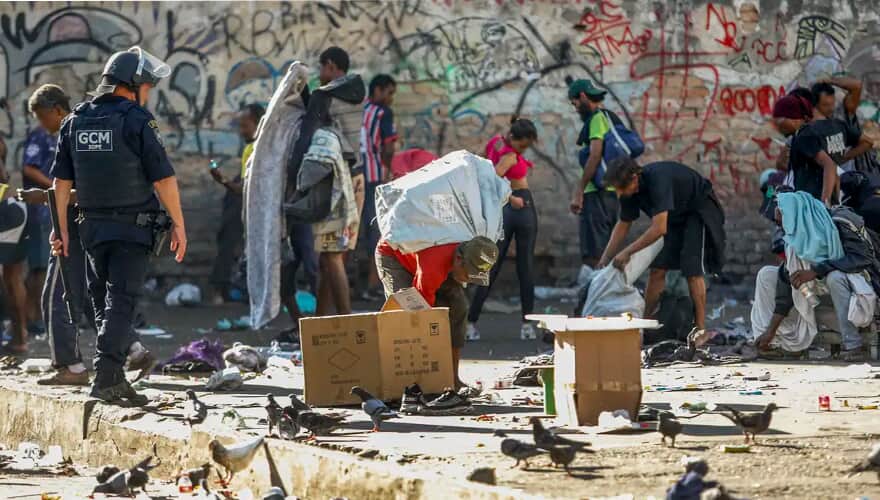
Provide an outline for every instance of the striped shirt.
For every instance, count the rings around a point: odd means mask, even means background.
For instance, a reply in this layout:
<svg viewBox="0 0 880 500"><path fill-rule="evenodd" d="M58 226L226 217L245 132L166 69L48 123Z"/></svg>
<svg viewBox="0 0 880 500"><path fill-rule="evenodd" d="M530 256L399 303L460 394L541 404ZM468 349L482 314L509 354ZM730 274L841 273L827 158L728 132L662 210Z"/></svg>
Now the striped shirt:
<svg viewBox="0 0 880 500"><path fill-rule="evenodd" d="M360 150L366 182L374 183L381 182L383 166L381 158L382 146L397 140L397 133L394 127L392 110L385 106L368 100L365 104L360 139Z"/></svg>

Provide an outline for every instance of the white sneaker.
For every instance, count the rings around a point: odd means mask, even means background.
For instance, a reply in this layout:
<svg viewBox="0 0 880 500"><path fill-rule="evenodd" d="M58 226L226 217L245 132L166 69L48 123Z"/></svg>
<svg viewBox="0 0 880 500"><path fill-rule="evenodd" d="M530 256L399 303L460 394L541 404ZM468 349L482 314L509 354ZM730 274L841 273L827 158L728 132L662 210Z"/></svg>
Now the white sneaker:
<svg viewBox="0 0 880 500"><path fill-rule="evenodd" d="M533 324L529 322L522 323L520 336L521 340L535 340L537 336L536 335L536 330Z"/></svg>
<svg viewBox="0 0 880 500"><path fill-rule="evenodd" d="M477 329L474 323L468 323L466 333L466 341L472 342L473 341L477 341L481 339L480 333Z"/></svg>

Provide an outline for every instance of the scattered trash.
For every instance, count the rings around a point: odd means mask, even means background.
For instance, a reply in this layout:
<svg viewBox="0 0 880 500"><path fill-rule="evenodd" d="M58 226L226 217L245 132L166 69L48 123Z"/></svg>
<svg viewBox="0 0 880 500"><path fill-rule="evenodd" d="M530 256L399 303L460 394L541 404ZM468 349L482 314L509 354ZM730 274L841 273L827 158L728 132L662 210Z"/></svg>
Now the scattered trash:
<svg viewBox="0 0 880 500"><path fill-rule="evenodd" d="M678 407L689 412L693 412L714 411L716 407L715 403L699 402L694 403L684 402Z"/></svg>
<svg viewBox="0 0 880 500"><path fill-rule="evenodd" d="M760 390L749 390L745 391L739 391L739 395L761 395L764 393Z"/></svg>
<svg viewBox="0 0 880 500"><path fill-rule="evenodd" d="M577 299L580 287L573 287L569 288L559 287L535 286L535 297L541 300L549 300L566 298L573 299Z"/></svg>
<svg viewBox="0 0 880 500"><path fill-rule="evenodd" d="M190 283L181 283L176 286L166 294L165 300L165 304L170 307L187 306L191 306L200 304L202 300L202 295L199 287Z"/></svg>
<svg viewBox="0 0 880 500"><path fill-rule="evenodd" d="M820 411L831 411L831 407L830 396L826 395L819 395L818 398L818 407Z"/></svg>
<svg viewBox="0 0 880 500"><path fill-rule="evenodd" d="M725 305L723 304L715 308L706 315L707 319L712 320L716 320L720 318L723 314L725 309Z"/></svg>
<svg viewBox="0 0 880 500"><path fill-rule="evenodd" d="M223 358L227 366L236 366L243 372L252 372L261 373L267 367L267 356L255 348L240 342L235 342L231 348L223 352Z"/></svg>
<svg viewBox="0 0 880 500"><path fill-rule="evenodd" d="M238 367L233 366L228 368L214 372L205 384L205 389L213 391L229 391L237 389L243 385L243 381L241 373Z"/></svg>
<svg viewBox="0 0 880 500"><path fill-rule="evenodd" d="M305 315L313 315L316 311L317 300L314 295L307 291L298 290L295 295L295 299L300 312Z"/></svg>
<svg viewBox="0 0 880 500"><path fill-rule="evenodd" d="M219 331L228 331L232 329L232 323L228 318L223 318L218 320L214 328Z"/></svg>
<svg viewBox="0 0 880 500"><path fill-rule="evenodd" d="M877 404L872 404L862 405L860 404L855 407L859 410L875 410L879 409Z"/></svg>
<svg viewBox="0 0 880 500"><path fill-rule="evenodd" d="M44 358L30 358L20 363L20 368L27 373L45 373L52 370L52 363L50 359Z"/></svg>
<svg viewBox="0 0 880 500"><path fill-rule="evenodd" d="M623 409L619 409L612 411L604 411L599 414L598 421L599 434L639 431L654 430L656 426L648 422L632 422L628 411Z"/></svg>
<svg viewBox="0 0 880 500"><path fill-rule="evenodd" d="M728 453L750 453L750 445L746 444L738 444L736 445L721 445L719 448L721 452Z"/></svg>
<svg viewBox="0 0 880 500"><path fill-rule="evenodd" d="M509 378L498 378L493 383L493 388L497 390L504 389L509 389L513 387L514 380Z"/></svg>
<svg viewBox="0 0 880 500"><path fill-rule="evenodd" d="M273 355L268 358L267 363L267 368L278 368L287 371L292 371L295 366L296 366L290 357L281 356L277 355Z"/></svg>
<svg viewBox="0 0 880 500"><path fill-rule="evenodd" d="M759 376L745 376L742 380L749 381L769 381L771 377L770 371L766 371L766 372Z"/></svg>
<svg viewBox="0 0 880 500"><path fill-rule="evenodd" d="M490 414L484 414L474 417L472 417L472 420L480 422L494 422L496 421L496 417L494 415Z"/></svg>
<svg viewBox="0 0 880 500"><path fill-rule="evenodd" d="M137 333L141 336L160 336L166 334L165 330L156 326L151 325L143 328L136 328L135 331Z"/></svg>
<svg viewBox="0 0 880 500"><path fill-rule="evenodd" d="M237 428L241 428L246 426L244 419L237 411L233 409L229 409L222 414L221 423L225 425L235 424Z"/></svg>
<svg viewBox="0 0 880 500"><path fill-rule="evenodd" d="M9 355L0 357L0 369L13 369L18 368L22 364L23 360L15 356L10 356Z"/></svg>
<svg viewBox="0 0 880 500"><path fill-rule="evenodd" d="M490 485L496 485L496 480L495 469L490 467L482 467L474 470L466 477L470 481L482 483Z"/></svg>

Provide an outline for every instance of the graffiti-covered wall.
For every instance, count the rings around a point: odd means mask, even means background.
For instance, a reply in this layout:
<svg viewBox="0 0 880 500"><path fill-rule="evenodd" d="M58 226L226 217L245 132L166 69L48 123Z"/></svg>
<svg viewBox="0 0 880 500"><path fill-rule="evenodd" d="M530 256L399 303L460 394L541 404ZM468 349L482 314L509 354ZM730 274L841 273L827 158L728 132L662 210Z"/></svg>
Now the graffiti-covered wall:
<svg viewBox="0 0 880 500"><path fill-rule="evenodd" d="M181 177L194 252L186 273L204 274L214 254L213 239L222 194L206 173L207 158L218 158L231 174L242 146L232 118L243 102L266 102L289 61L300 59L314 66L321 49L334 44L348 49L355 69L368 79L378 72L391 72L400 83L394 109L402 147L420 147L441 153L464 147L478 153L489 136L503 131L513 113L536 120L541 142L529 153L537 166L531 179L541 220L538 255L570 263L576 258L577 225L567 211L571 187L577 176L575 140L581 122L567 101L563 81L566 75L590 78L609 92L605 103L643 136L648 146L647 159L680 159L713 180L729 214L731 273L747 274L763 259L767 249L764 224L756 217L758 173L773 165L781 147L768 115L776 99L791 87L844 71L865 81L859 112L865 131L879 140L877 126L880 86L877 3L872 0L695 1L599 0L401 0L384 2L197 2L5 3L0 6L0 132L19 159L23 139L33 121L25 111L27 97L40 83L57 82L78 99L97 84L104 59L113 52L137 44L166 59L174 71L154 92L150 106L160 123L169 151Z"/></svg>

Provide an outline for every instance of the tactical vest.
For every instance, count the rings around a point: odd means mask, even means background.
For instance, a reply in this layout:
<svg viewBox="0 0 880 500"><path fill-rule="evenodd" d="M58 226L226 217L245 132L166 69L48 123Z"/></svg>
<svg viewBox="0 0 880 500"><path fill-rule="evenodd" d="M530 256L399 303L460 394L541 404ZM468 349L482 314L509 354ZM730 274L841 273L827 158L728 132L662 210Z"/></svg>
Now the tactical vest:
<svg viewBox="0 0 880 500"><path fill-rule="evenodd" d="M70 131L71 153L75 176L78 205L85 209L97 209L116 208L139 205L149 201L154 188L147 178L139 156L131 150L124 137L123 129L125 116L135 105L132 101L108 106L97 105L89 111L87 103L75 108Z"/></svg>

